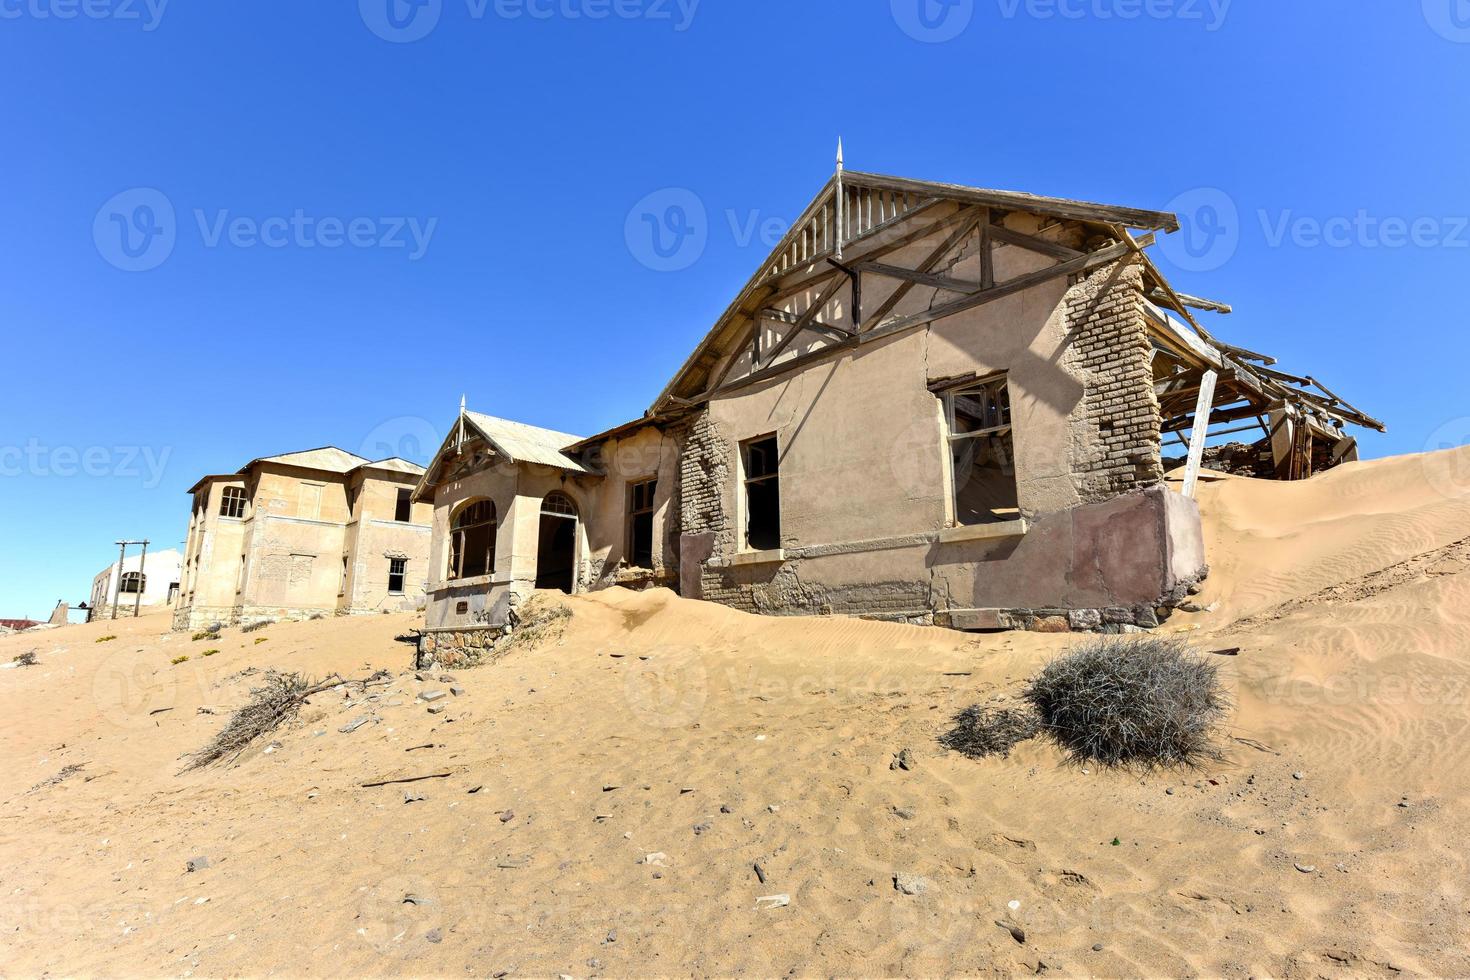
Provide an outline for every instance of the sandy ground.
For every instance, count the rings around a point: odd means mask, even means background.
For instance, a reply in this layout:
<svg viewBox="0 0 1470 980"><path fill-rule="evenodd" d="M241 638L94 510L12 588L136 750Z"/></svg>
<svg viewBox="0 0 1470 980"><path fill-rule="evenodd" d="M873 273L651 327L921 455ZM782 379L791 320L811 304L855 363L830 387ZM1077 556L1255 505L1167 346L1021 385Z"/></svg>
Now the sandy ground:
<svg viewBox="0 0 1470 980"><path fill-rule="evenodd" d="M960 707L1004 695L1078 637L956 633L840 619L762 619L660 593L608 592L570 600L563 634L484 669L458 672L440 715L415 698L451 683L410 673L412 615L285 624L196 643L155 617L0 638L0 662L33 648L40 665L0 670L0 975L359 976L1018 975L1376 976L1469 974L1470 738L1470 452L1354 464L1298 486L1229 479L1202 488L1214 573L1199 601L1219 608L1168 622L1218 661L1235 698L1226 761L1197 772L1143 776L1070 766L1045 742L1027 743L1009 758L978 762L942 752L934 741ZM180 775L182 755L206 743L267 667L362 678L385 666L395 677L365 704L357 692L318 695L296 723L228 765ZM895 890L895 874L927 879L917 896ZM441 777L368 789L362 783L415 776ZM911 769L890 767L908 747Z"/></svg>

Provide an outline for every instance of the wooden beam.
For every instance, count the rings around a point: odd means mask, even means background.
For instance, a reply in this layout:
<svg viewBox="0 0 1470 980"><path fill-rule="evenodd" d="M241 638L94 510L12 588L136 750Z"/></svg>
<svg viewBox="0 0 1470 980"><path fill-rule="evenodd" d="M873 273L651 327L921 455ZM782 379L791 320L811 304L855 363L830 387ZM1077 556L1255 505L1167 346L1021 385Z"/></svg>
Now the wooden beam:
<svg viewBox="0 0 1470 980"><path fill-rule="evenodd" d="M985 230L992 238L1003 243L1020 247L1049 256L1060 261L1067 261L1085 253L1049 240L1010 229L998 224L991 224Z"/></svg>
<svg viewBox="0 0 1470 980"><path fill-rule="evenodd" d="M1213 406L1214 391L1218 375L1215 371L1209 371L1204 374L1196 407L1195 418L1190 441L1189 452L1182 492L1185 497L1191 498L1195 497L1205 444L1208 436L1209 420Z"/></svg>
<svg viewBox="0 0 1470 980"><path fill-rule="evenodd" d="M860 262L855 267L858 271L872 273L914 284L930 286L940 289L963 294L970 294L985 288L981 282L954 279L949 277L913 270L878 262Z"/></svg>
<svg viewBox="0 0 1470 980"><path fill-rule="evenodd" d="M928 256L922 261L915 272L927 274L937 267L951 251L968 237L980 223L984 214L979 211L971 211L952 234L948 237ZM915 283L905 281L879 307L876 311L862 322L858 330L860 334L875 328L908 294Z"/></svg>
<svg viewBox="0 0 1470 980"><path fill-rule="evenodd" d="M1168 302L1176 297L1185 307L1224 314L1231 314L1234 308L1227 304L1207 299L1176 292L1170 297L1169 292L1161 288L1156 288L1149 298Z"/></svg>
<svg viewBox="0 0 1470 980"><path fill-rule="evenodd" d="M988 290L980 290L964 297L902 318L885 326L885 330L898 330L914 324L935 321L1023 291L1059 277L1084 273L1096 267L1118 261L1129 254L1129 245L1115 244L1066 262L1003 282Z"/></svg>
<svg viewBox="0 0 1470 980"><path fill-rule="evenodd" d="M839 273L805 312L800 315L783 338L761 361L753 362L753 372L772 363L790 344L802 332L812 323L847 281L846 273Z"/></svg>

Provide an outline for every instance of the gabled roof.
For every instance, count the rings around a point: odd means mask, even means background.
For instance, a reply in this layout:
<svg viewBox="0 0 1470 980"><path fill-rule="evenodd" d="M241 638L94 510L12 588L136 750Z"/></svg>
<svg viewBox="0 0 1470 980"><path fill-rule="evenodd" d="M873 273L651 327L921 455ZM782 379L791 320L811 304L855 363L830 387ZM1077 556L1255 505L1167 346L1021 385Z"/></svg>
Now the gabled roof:
<svg viewBox="0 0 1470 980"><path fill-rule="evenodd" d="M1096 225L1101 232L1117 227L1170 232L1179 229L1177 215L1163 212L1007 191L842 170L829 180L656 399L649 413L657 413L700 391L705 373L728 351L753 301L774 292L774 282L796 272L833 272L829 259L839 256L839 246L849 246L893 228L943 204L986 207L1001 211L1023 211Z"/></svg>
<svg viewBox="0 0 1470 980"><path fill-rule="evenodd" d="M568 449L582 441L582 437L466 410L463 417L489 442L502 454L516 462L536 463L582 473L588 472L582 465L566 453Z"/></svg>
<svg viewBox="0 0 1470 980"><path fill-rule="evenodd" d="M357 469L372 469L383 470L417 476L423 474L424 467L399 457L393 457L365 464Z"/></svg>
<svg viewBox="0 0 1470 980"><path fill-rule="evenodd" d="M369 464L369 460L336 447L328 446L315 449L255 459L241 469L242 473L258 464L267 463L305 468L345 474L363 465Z"/></svg>

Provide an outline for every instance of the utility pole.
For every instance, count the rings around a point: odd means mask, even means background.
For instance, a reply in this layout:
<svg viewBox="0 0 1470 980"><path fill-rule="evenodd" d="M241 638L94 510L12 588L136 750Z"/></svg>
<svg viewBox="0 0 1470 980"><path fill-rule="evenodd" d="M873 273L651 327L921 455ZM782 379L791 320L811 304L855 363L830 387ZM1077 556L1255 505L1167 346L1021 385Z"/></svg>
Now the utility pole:
<svg viewBox="0 0 1470 980"><path fill-rule="evenodd" d="M141 599L146 581L145 572L146 556L149 540L145 538L142 542L142 549L140 557L140 564L135 595L134 618L138 618L140 614Z"/></svg>
<svg viewBox="0 0 1470 980"><path fill-rule="evenodd" d="M139 615L142 590L142 574L143 570L142 561L146 561L146 551L149 541L145 539L141 541L132 541L122 540L115 542L120 548L120 555L117 568L116 583L113 598L111 620L117 618L120 601L122 580L124 575L124 566L127 546L134 544L141 544L143 548L135 597L135 605L134 614L135 618Z"/></svg>

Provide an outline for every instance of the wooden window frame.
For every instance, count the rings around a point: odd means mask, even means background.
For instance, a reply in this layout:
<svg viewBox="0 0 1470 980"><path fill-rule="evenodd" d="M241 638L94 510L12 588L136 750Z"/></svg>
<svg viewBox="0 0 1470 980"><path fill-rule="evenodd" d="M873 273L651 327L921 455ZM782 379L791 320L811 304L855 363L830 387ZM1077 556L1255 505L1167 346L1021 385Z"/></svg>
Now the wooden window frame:
<svg viewBox="0 0 1470 980"><path fill-rule="evenodd" d="M627 484L627 514L625 526L625 558L630 566L652 569L655 556L653 526L653 519L657 510L656 501L658 478L654 475ZM649 519L649 561L647 566L637 564L635 542L637 518L646 515ZM638 492L648 487L646 506L638 506Z"/></svg>

